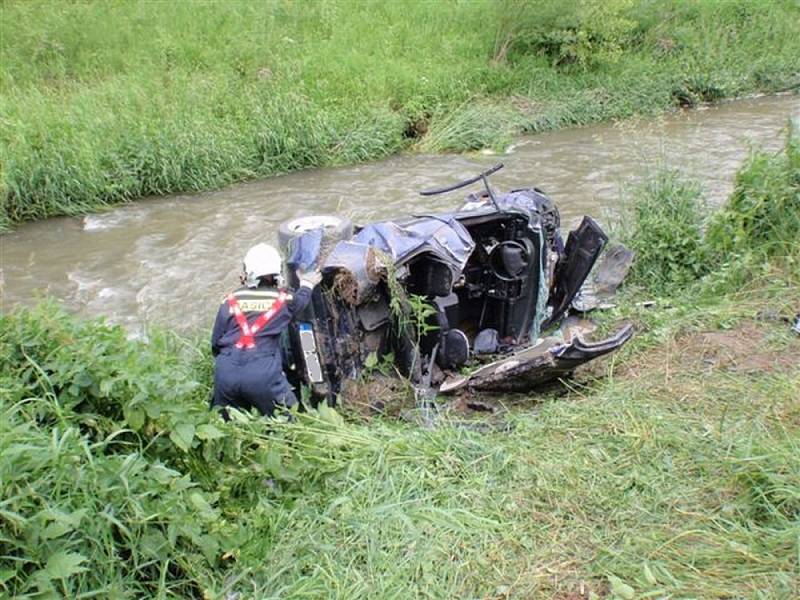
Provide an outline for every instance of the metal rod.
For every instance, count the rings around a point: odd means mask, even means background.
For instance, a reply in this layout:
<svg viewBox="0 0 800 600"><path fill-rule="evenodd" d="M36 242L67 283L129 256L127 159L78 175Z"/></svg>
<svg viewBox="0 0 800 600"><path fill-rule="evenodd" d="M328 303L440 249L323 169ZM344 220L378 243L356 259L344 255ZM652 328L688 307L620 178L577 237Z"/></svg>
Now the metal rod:
<svg viewBox="0 0 800 600"><path fill-rule="evenodd" d="M485 174L481 174L481 178L484 184L486 190L497 212L502 212L497 202L493 192L488 182L488 180Z"/></svg>
<svg viewBox="0 0 800 600"><path fill-rule="evenodd" d="M478 175L469 179L460 182L447 187L423 191L418 192L423 196L429 196L436 195L456 190L467 186L482 180L483 180L488 190L488 185L486 182L486 178L504 167L504 163L498 163L498 164ZM490 195L494 201L494 198L490 190Z"/></svg>

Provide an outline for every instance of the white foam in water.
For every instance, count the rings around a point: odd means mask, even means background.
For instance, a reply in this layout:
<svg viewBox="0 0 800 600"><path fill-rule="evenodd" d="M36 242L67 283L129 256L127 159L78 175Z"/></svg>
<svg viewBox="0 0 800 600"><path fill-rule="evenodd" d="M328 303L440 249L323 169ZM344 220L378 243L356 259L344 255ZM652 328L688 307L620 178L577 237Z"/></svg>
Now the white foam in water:
<svg viewBox="0 0 800 600"><path fill-rule="evenodd" d="M114 226L114 219L109 215L88 215L83 218L83 231L97 231L109 229Z"/></svg>
<svg viewBox="0 0 800 600"><path fill-rule="evenodd" d="M76 271L72 271L67 274L68 280L76 284L78 292L82 292L92 288L96 286L96 282L93 281L89 278L80 275L80 273Z"/></svg>
<svg viewBox="0 0 800 600"><path fill-rule="evenodd" d="M83 217L83 231L103 231L125 226L129 226L135 223L142 222L147 215L147 211L142 211L128 210L124 207L111 212L94 215L87 215Z"/></svg>

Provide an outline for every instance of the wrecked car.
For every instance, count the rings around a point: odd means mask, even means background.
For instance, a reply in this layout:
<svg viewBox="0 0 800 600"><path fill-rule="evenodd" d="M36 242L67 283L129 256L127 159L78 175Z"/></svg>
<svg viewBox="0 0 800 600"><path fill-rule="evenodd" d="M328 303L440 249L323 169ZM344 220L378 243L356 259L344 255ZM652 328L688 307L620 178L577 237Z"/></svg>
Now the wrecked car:
<svg viewBox="0 0 800 600"><path fill-rule="evenodd" d="M320 265L324 279L314 290L311 303L292 326L285 341L284 361L287 374L294 385L308 387L314 399L334 403L348 380L358 379L380 362L389 363L398 374L433 392L450 393L463 389L504 392L526 390L570 372L578 366L620 348L632 335L632 326L624 325L606 339L589 341L585 335L591 330L574 313L587 311L608 300L626 274L633 254L621 246L607 248L608 238L596 221L587 216L563 241L557 205L537 187L517 189L501 194L494 191L487 178L503 164L447 188L419 192L424 196L448 193L480 182L484 189L468 195L458 210L444 214L419 214L356 227L346 218L335 216L301 217L280 225L279 240L291 286L294 269Z"/></svg>

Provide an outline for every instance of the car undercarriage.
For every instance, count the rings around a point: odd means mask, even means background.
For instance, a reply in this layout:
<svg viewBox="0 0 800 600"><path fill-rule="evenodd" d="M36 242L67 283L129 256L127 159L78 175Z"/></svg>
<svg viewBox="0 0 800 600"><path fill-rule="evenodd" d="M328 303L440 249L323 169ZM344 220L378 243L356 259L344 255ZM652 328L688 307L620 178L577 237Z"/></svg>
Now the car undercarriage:
<svg viewBox="0 0 800 600"><path fill-rule="evenodd" d="M390 362L394 371L431 395L468 390L492 392L525 391L570 372L580 365L620 348L632 335L632 326L624 325L604 340L589 341L585 336L591 330L572 315L596 308L611 297L632 263L633 253L620 246L609 246L608 238L596 221L587 215L563 241L558 210L552 200L536 187L497 194L487 179L501 164L473 178L443 189L420 192L426 196L450 192L480 182L485 189L469 195L455 213L422 214L355 227L345 218L333 216L302 217L283 224L278 235L290 286L296 269L320 268L324 277L313 293L312 302L296 321L285 340L284 367L294 385L308 387L314 400L335 403L347 381L362 378L376 362Z"/></svg>

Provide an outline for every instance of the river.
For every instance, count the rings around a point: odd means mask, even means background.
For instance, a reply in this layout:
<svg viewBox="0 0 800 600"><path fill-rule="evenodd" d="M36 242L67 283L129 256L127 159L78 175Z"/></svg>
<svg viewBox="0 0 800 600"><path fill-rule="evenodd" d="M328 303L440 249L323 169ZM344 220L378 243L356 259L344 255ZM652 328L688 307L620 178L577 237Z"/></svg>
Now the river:
<svg viewBox="0 0 800 600"><path fill-rule="evenodd" d="M79 218L56 218L25 224L0 238L3 310L48 294L61 300L70 310L90 316L102 315L138 334L152 323L183 331L208 327L225 292L236 285L242 257L249 246L260 241L275 242L278 224L296 215L346 213L357 223L396 215L450 210L459 203L464 191L424 199L416 191L445 185L464 179L502 160L507 166L491 179L497 189L537 185L558 203L565 225L573 224L583 213L605 220L619 203L620 188L662 165L682 169L700 181L711 204L721 204L733 188L733 176L751 147L780 148L789 117L800 118L800 99L796 94L740 100L650 119L601 124L522 137L504 154L433 155L407 154L356 166L303 171L210 192L144 199L100 214Z"/></svg>

